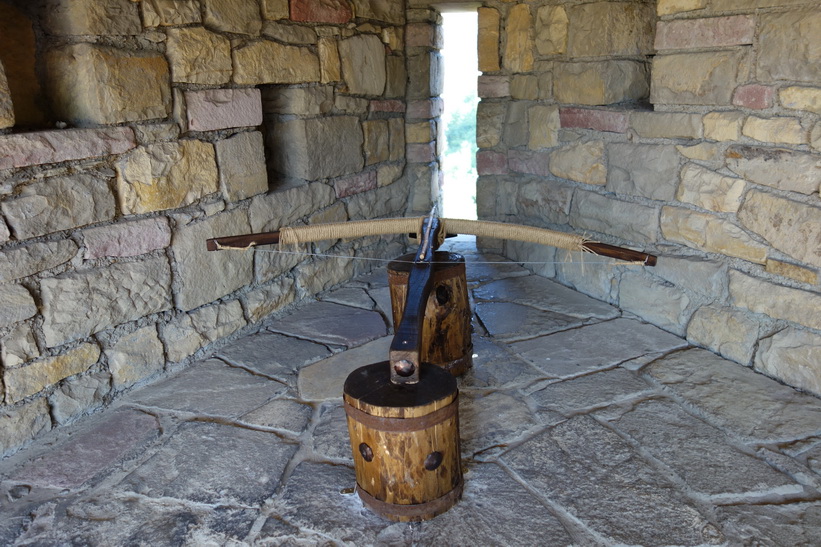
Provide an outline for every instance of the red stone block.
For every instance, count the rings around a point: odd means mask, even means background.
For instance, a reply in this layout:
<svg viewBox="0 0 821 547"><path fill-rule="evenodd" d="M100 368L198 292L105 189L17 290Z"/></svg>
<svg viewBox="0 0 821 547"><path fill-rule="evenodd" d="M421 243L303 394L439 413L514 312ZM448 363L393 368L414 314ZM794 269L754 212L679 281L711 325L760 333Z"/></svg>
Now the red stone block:
<svg viewBox="0 0 821 547"><path fill-rule="evenodd" d="M511 171L521 173L532 174L542 176L547 176L550 174L548 169L549 161L549 152L536 152L528 150L510 150L508 153L508 166Z"/></svg>
<svg viewBox="0 0 821 547"><path fill-rule="evenodd" d="M477 171L478 175L490 175L505 174L508 172L507 163L507 156L501 153L487 150L477 152Z"/></svg>
<svg viewBox="0 0 821 547"><path fill-rule="evenodd" d="M477 93L480 98L495 98L508 97L510 94L510 82L508 76L492 76L482 75L484 76L479 76L477 86Z"/></svg>
<svg viewBox="0 0 821 547"><path fill-rule="evenodd" d="M436 98L438 99L433 99L410 101L407 106L407 119L431 119L441 116L443 109L443 100Z"/></svg>
<svg viewBox="0 0 821 547"><path fill-rule="evenodd" d="M376 171L370 171L339 178L334 181L334 187L337 198L343 198L377 188L378 183Z"/></svg>
<svg viewBox="0 0 821 547"><path fill-rule="evenodd" d="M370 112L385 112L398 113L405 112L406 107L404 102L400 100L374 100L369 103Z"/></svg>
<svg viewBox="0 0 821 547"><path fill-rule="evenodd" d="M774 103L775 92L774 88L757 84L742 85L735 89L732 100L733 105L740 106L752 109L764 109L772 107Z"/></svg>
<svg viewBox="0 0 821 547"><path fill-rule="evenodd" d="M755 30L755 18L750 15L737 15L739 16L718 17L664 21L658 21L655 42L655 48L659 50L672 49L685 49L709 47L721 47L751 44L754 38Z"/></svg>
<svg viewBox="0 0 821 547"><path fill-rule="evenodd" d="M55 163L72 160L84 159L122 153L137 146L133 129L122 126L96 129L73 129L42 131L5 135L0 136L0 169Z"/></svg>
<svg viewBox="0 0 821 547"><path fill-rule="evenodd" d="M208 131L238 127L261 125L263 116L260 90L255 88L244 89L214 89L198 91L185 91L185 97L187 109L188 128L193 131Z"/></svg>
<svg viewBox="0 0 821 547"><path fill-rule="evenodd" d="M435 143L431 142L432 143L413 143L407 145L406 160L411 163L430 163L434 161L436 157L435 150Z"/></svg>
<svg viewBox="0 0 821 547"><path fill-rule="evenodd" d="M560 108L560 122L562 128L583 128L609 132L622 133L626 133L628 126L628 121L627 112L620 111L577 108Z"/></svg>
<svg viewBox="0 0 821 547"><path fill-rule="evenodd" d="M350 4L347 0L290 0L290 19L294 21L303 22L338 23L348 23L353 17L353 11Z"/></svg>

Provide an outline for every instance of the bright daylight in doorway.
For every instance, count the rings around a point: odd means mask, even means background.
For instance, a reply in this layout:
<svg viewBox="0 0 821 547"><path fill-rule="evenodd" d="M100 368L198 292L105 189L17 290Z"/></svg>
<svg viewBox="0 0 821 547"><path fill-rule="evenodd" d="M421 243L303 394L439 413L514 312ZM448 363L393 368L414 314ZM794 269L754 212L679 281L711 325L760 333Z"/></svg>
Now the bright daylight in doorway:
<svg viewBox="0 0 821 547"><path fill-rule="evenodd" d="M476 128L477 87L478 69L477 51L478 17L475 11L443 14L444 47L442 53L444 64L444 89L442 95L444 102L444 111L442 119L445 142L442 164L444 179L442 192L443 216L451 218L476 219Z"/></svg>

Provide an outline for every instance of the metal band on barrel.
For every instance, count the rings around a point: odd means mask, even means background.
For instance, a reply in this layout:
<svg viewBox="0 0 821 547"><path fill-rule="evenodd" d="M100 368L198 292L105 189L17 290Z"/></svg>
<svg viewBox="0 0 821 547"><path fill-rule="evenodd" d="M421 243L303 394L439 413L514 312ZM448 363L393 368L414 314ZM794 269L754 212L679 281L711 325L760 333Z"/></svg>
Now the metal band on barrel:
<svg viewBox="0 0 821 547"><path fill-rule="evenodd" d="M374 497L364 490L361 486L357 484L357 492L364 504L371 508L375 512L384 516L414 519L414 518L427 519L442 513L454 505L461 497L463 489L463 481L461 481L450 491L444 495L430 501L418 504L393 504L385 502Z"/></svg>
<svg viewBox="0 0 821 547"><path fill-rule="evenodd" d="M344 400L344 407L346 414L356 422L370 429L388 432L407 432L424 430L444 422L457 415L458 407L458 393L453 401L446 406L423 416L407 418L397 418L373 416L356 408Z"/></svg>

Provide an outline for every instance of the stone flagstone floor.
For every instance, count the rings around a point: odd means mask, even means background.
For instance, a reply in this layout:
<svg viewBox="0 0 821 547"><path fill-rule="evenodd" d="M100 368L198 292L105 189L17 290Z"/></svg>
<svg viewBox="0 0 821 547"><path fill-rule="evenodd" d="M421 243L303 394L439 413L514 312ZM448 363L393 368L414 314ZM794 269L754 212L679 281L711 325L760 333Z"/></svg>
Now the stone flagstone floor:
<svg viewBox="0 0 821 547"><path fill-rule="evenodd" d="M0 545L424 545L507 546L692 545L821 546L821 401L686 343L682 339L512 264L480 264L496 257L478 254L468 243L455 242L456 249L466 254L474 312L474 368L459 380L461 428L465 489L462 501L444 515L422 523L390 523L364 509L353 489L355 480L341 400L342 382L353 368L388 358L390 305L385 269L366 275L263 325L258 331L221 348L212 357L126 396L111 408L46 437L0 463Z"/></svg>

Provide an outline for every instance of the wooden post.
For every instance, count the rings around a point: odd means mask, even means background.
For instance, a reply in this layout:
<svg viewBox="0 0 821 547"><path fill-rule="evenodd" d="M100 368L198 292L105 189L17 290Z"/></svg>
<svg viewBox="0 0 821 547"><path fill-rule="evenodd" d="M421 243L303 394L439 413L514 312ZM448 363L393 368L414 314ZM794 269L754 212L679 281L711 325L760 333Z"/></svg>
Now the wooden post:
<svg viewBox="0 0 821 547"><path fill-rule="evenodd" d="M421 358L423 362L432 363L449 371L455 376L461 375L472 366L471 311L468 297L464 256L457 254L437 250L434 254L433 269L433 287L427 302L421 332ZM408 278L414 255L406 254L388 264L388 276L394 326L398 325L403 313L408 290Z"/></svg>
<svg viewBox="0 0 821 547"><path fill-rule="evenodd" d="M345 381L343 397L356 472L357 491L364 504L377 514L394 521L416 521L430 519L452 507L461 498L462 482L458 420L458 392L455 378L445 370L430 364L422 363L419 382L414 384L391 383L389 361L357 368Z"/></svg>

